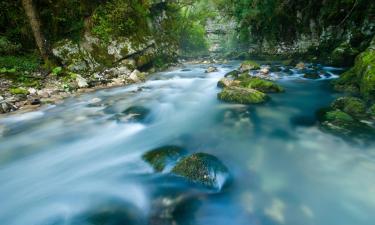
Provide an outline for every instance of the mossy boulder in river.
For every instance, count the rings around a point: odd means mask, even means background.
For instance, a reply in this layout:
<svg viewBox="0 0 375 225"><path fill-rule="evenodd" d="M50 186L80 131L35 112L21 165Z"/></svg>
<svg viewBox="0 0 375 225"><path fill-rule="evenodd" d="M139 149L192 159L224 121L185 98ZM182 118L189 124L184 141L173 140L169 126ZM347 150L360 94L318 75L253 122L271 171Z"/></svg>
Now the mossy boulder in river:
<svg viewBox="0 0 375 225"><path fill-rule="evenodd" d="M190 181L202 184L210 188L220 189L229 179L229 173L227 167L217 158L209 154L203 153L197 153L190 156L184 158L180 161L177 164L172 170L173 174L184 177Z"/></svg>
<svg viewBox="0 0 375 225"><path fill-rule="evenodd" d="M227 73L226 73L224 77L229 78L237 78L241 73L241 72L237 70L232 70L234 71L231 71Z"/></svg>
<svg viewBox="0 0 375 225"><path fill-rule="evenodd" d="M342 97L337 99L331 104L332 108L340 110L356 118L363 118L367 116L366 110L366 106L364 102L360 99L355 97Z"/></svg>
<svg viewBox="0 0 375 225"><path fill-rule="evenodd" d="M185 154L185 150L183 148L176 146L162 146L164 147L157 148L147 152L142 156L143 160L150 164L154 169L156 172L160 172L164 170L168 165L175 163Z"/></svg>
<svg viewBox="0 0 375 225"><path fill-rule="evenodd" d="M268 96L265 94L261 92L254 89L249 88L237 87L226 87L218 94L218 98L223 101L226 102L232 103L249 104L256 104L265 102L268 100Z"/></svg>
<svg viewBox="0 0 375 225"><path fill-rule="evenodd" d="M338 109L327 108L319 111L318 116L321 123L321 128L326 131L334 134L340 136L344 137L349 140L353 140L357 138L361 140L367 141L371 141L375 136L375 129L353 117L347 113L342 111Z"/></svg>
<svg viewBox="0 0 375 225"><path fill-rule="evenodd" d="M375 101L375 36L367 50L360 54L356 58L354 67L349 70L340 76L338 80L334 81L335 88L340 91L357 92L366 100L371 101Z"/></svg>
<svg viewBox="0 0 375 225"><path fill-rule="evenodd" d="M284 90L281 86L273 82L265 80L260 78L254 77L248 77L244 79L241 79L240 81L240 85L243 87L251 88L262 92L269 93L276 93L283 92Z"/></svg>
<svg viewBox="0 0 375 225"><path fill-rule="evenodd" d="M260 69L260 65L256 62L249 60L242 62L239 69L241 73L242 72L246 72L247 71Z"/></svg>

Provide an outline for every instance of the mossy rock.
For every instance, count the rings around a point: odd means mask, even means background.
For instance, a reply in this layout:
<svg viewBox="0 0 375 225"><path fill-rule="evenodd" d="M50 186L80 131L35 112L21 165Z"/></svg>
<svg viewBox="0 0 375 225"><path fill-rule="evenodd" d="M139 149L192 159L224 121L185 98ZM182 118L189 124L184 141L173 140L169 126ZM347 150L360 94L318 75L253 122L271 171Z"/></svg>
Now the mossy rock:
<svg viewBox="0 0 375 225"><path fill-rule="evenodd" d="M16 95L27 95L29 94L28 90L25 90L27 89L16 87L18 88L10 88L9 91L11 94Z"/></svg>
<svg viewBox="0 0 375 225"><path fill-rule="evenodd" d="M219 88L223 88L233 86L240 86L240 81L228 79L227 78L224 78L220 79L217 85Z"/></svg>
<svg viewBox="0 0 375 225"><path fill-rule="evenodd" d="M303 78L310 79L314 80L319 79L321 78L319 74L315 72L308 72L304 74L303 77Z"/></svg>
<svg viewBox="0 0 375 225"><path fill-rule="evenodd" d="M341 97L336 100L331 104L332 108L340 110L356 118L363 118L367 117L366 108L366 106L365 102L358 98L354 97Z"/></svg>
<svg viewBox="0 0 375 225"><path fill-rule="evenodd" d="M142 156L142 159L151 165L156 172L161 172L169 165L175 163L186 153L184 149L180 147L176 146L162 146L164 147L157 148L147 152Z"/></svg>
<svg viewBox="0 0 375 225"><path fill-rule="evenodd" d="M240 66L240 72L245 72L247 71L260 69L260 65L256 62L254 61L249 60L242 62Z"/></svg>
<svg viewBox="0 0 375 225"><path fill-rule="evenodd" d="M236 70L232 70L234 71L229 71L231 72L226 73L224 77L229 78L237 78L238 76L239 74L240 76L240 71Z"/></svg>
<svg viewBox="0 0 375 225"><path fill-rule="evenodd" d="M257 104L265 102L268 100L268 96L262 92L250 88L236 87L225 87L218 95L218 99L222 100L222 101L231 103L248 104Z"/></svg>
<svg viewBox="0 0 375 225"><path fill-rule="evenodd" d="M354 60L355 56L359 54L359 51L351 46L351 45L347 43L344 43L342 44L333 50L330 56L330 62L332 65L339 66L347 66L352 64Z"/></svg>
<svg viewBox="0 0 375 225"><path fill-rule="evenodd" d="M131 224L138 225L145 224L142 214L141 210L132 204L128 203L125 203L117 201L110 201L112 202L105 203L98 205L91 209L89 209L77 215L72 219L70 224L75 225L80 225L84 224L89 225L118 225Z"/></svg>
<svg viewBox="0 0 375 225"><path fill-rule="evenodd" d="M226 166L216 157L212 155L204 153L197 153L190 156L184 158L180 161L177 164L172 170L172 173L176 175L181 176L193 182L197 183L202 184L210 188L220 189L229 179L229 172Z"/></svg>
<svg viewBox="0 0 375 225"><path fill-rule="evenodd" d="M348 91L357 90L360 95L366 100L371 101L375 101L375 45L375 41L373 41L370 47L365 51L360 54L356 57L354 67L349 70L339 77L341 78L334 82L335 89L339 90Z"/></svg>
<svg viewBox="0 0 375 225"><path fill-rule="evenodd" d="M375 137L375 129L360 121L354 118L350 115L338 109L328 108L320 111L319 121L320 119L321 128L325 131L344 138L347 140L351 141L355 139L359 139L365 141L372 141Z"/></svg>
<svg viewBox="0 0 375 225"><path fill-rule="evenodd" d="M374 119L375 117L375 104L374 104L370 107L370 111L369 109L370 112L370 114Z"/></svg>
<svg viewBox="0 0 375 225"><path fill-rule="evenodd" d="M260 78L254 77L248 77L250 78L242 79L242 80L240 84L243 87L254 89L265 93L276 93L283 92L284 90L281 86L271 81L268 81Z"/></svg>

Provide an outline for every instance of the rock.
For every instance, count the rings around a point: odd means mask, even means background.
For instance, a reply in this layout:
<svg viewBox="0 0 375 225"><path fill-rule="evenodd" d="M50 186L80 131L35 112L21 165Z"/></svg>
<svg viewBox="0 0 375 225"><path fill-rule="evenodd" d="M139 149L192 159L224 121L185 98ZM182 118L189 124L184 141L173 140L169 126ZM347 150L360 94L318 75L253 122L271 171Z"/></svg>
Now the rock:
<svg viewBox="0 0 375 225"><path fill-rule="evenodd" d="M102 101L102 99L98 98L94 98L90 100L89 103L90 104L96 104Z"/></svg>
<svg viewBox="0 0 375 225"><path fill-rule="evenodd" d="M263 67L260 69L260 73L264 74L265 75L269 74L270 72L270 67Z"/></svg>
<svg viewBox="0 0 375 225"><path fill-rule="evenodd" d="M370 114L374 119L375 117L375 104L373 104L370 108L369 110Z"/></svg>
<svg viewBox="0 0 375 225"><path fill-rule="evenodd" d="M234 78L239 77L237 76L241 73L237 70L236 70L226 73L224 77L229 78Z"/></svg>
<svg viewBox="0 0 375 225"><path fill-rule="evenodd" d="M207 68L205 72L206 73L218 72L217 71L219 70L215 67L211 66Z"/></svg>
<svg viewBox="0 0 375 225"><path fill-rule="evenodd" d="M297 69L301 70L305 69L305 64L303 62L299 62L295 67Z"/></svg>
<svg viewBox="0 0 375 225"><path fill-rule="evenodd" d="M355 57L360 52L354 48L348 43L343 43L333 50L330 56L330 64L334 65L335 66L345 66L352 65Z"/></svg>
<svg viewBox="0 0 375 225"><path fill-rule="evenodd" d="M354 118L350 115L342 111L337 109L332 109L331 108L322 110L318 113L318 117L321 125L321 128L326 131L345 138L345 139L350 140L361 139L359 140L372 141L375 137L375 129L364 123Z"/></svg>
<svg viewBox="0 0 375 225"><path fill-rule="evenodd" d="M103 203L96 206L81 213L70 219L70 223L68 224L75 225L126 225L124 224L141 225L146 224L146 221L144 221L144 215L140 209L133 204L113 200L107 203Z"/></svg>
<svg viewBox="0 0 375 225"><path fill-rule="evenodd" d="M162 146L164 147L157 148L153 150L149 151L142 156L143 160L150 164L154 169L157 172L161 172L168 166L174 164L185 154L185 150L183 148L176 146Z"/></svg>
<svg viewBox="0 0 375 225"><path fill-rule="evenodd" d="M238 86L240 85L240 81L232 80L225 78L221 78L223 79L220 79L217 85L220 89L221 88L233 86Z"/></svg>
<svg viewBox="0 0 375 225"><path fill-rule="evenodd" d="M87 80L80 75L77 74L76 77L76 81L79 88L84 88L88 87L88 85Z"/></svg>
<svg viewBox="0 0 375 225"><path fill-rule="evenodd" d="M242 64L240 66L239 71L242 73L247 71L260 69L260 65L257 63L253 61L249 60L242 62Z"/></svg>
<svg viewBox="0 0 375 225"><path fill-rule="evenodd" d="M193 182L201 184L211 188L217 189L221 189L229 179L229 172L226 166L217 158L209 154L203 153L196 153L192 155L184 158L178 162L171 172L176 175L181 176Z"/></svg>
<svg viewBox="0 0 375 225"><path fill-rule="evenodd" d="M268 96L265 94L261 92L254 89L249 88L237 87L225 87L218 95L218 99L222 100L222 101L231 103L248 104L255 104L262 103L268 100Z"/></svg>
<svg viewBox="0 0 375 225"><path fill-rule="evenodd" d="M37 94L37 90L34 88L29 88L28 91L30 95L36 95Z"/></svg>
<svg viewBox="0 0 375 225"><path fill-rule="evenodd" d="M365 102L358 98L354 97L343 97L336 99L330 106L334 109L340 110L348 114L353 117L358 118L363 118L367 117L366 106Z"/></svg>
<svg viewBox="0 0 375 225"><path fill-rule="evenodd" d="M135 70L129 75L128 79L133 83L137 83L142 81L145 80L145 76L144 73L139 72L141 71Z"/></svg>
<svg viewBox="0 0 375 225"><path fill-rule="evenodd" d="M262 92L269 93L276 93L283 92L284 90L281 86L271 81L266 80L258 78L259 77L247 77L243 78L238 78L241 79L239 84L243 87L254 89Z"/></svg>
<svg viewBox="0 0 375 225"><path fill-rule="evenodd" d="M132 106L125 110L121 113L115 115L112 119L114 119L118 121L119 122L145 122L150 113L150 111L149 109L142 106Z"/></svg>
<svg viewBox="0 0 375 225"><path fill-rule="evenodd" d="M308 72L304 74L303 77L303 78L310 79L319 79L321 78L319 74L315 72Z"/></svg>
<svg viewBox="0 0 375 225"><path fill-rule="evenodd" d="M31 100L30 103L32 105L40 105L41 103L40 99L36 98L35 98Z"/></svg>

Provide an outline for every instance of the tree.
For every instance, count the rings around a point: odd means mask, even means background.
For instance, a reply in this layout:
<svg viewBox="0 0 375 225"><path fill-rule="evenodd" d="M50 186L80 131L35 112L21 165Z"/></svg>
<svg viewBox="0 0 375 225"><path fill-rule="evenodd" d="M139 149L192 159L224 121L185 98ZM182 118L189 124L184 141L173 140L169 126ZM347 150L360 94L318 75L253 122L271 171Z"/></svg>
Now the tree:
<svg viewBox="0 0 375 225"><path fill-rule="evenodd" d="M47 41L44 36L41 30L41 23L39 18L35 7L33 4L32 0L22 0L22 4L25 12L30 24L36 44L45 63L49 62L50 60L50 50L49 50Z"/></svg>

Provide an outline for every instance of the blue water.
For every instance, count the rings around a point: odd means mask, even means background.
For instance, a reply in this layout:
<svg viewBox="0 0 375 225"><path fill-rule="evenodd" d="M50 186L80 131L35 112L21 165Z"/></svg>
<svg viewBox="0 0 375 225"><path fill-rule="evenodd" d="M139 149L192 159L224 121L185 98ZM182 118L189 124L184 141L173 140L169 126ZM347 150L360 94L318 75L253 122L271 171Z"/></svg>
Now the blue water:
<svg viewBox="0 0 375 225"><path fill-rule="evenodd" d="M329 82L337 72L336 68L322 67L330 76L317 80L303 79L297 70L290 74L280 72L273 74L285 89L285 93L271 95L272 100L266 104L249 106L222 103L215 97L220 90L215 86L219 79L239 65L238 61L225 65L218 65L219 72L204 74L207 65L187 65L154 75L145 83L127 87L102 90L69 99L60 105L45 107L39 111L0 118L0 223L6 225L148 224L249 225L274 225L278 224L299 225L371 225L375 224L375 145L358 146L320 130L315 120L315 110L327 105L338 95L332 92ZM204 193L192 184L167 174L155 174L150 166L141 160L141 156L145 151L165 145L181 145L190 152L206 152L217 156L229 169L232 175L232 182L219 193ZM114 115L133 105L140 105L151 109L151 114L145 123L121 122L112 119ZM87 218L96 209L108 209L112 222L98 219L91 223ZM169 205L183 205L174 211L173 217L164 216Z"/></svg>

